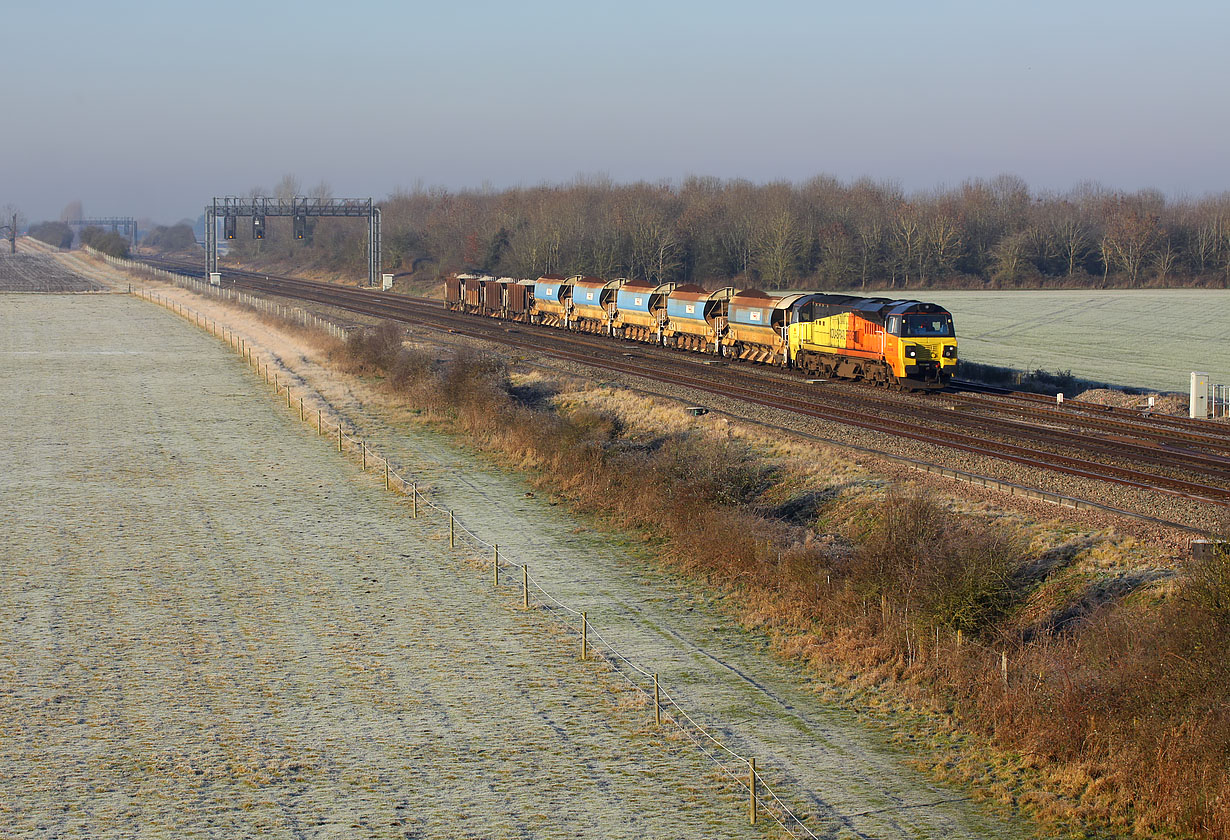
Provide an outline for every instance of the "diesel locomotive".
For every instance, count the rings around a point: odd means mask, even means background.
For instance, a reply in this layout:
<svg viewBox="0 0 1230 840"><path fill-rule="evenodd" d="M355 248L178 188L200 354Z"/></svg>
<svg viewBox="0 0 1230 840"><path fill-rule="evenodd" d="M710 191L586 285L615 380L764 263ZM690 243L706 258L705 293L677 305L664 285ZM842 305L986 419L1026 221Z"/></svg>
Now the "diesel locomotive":
<svg viewBox="0 0 1230 840"><path fill-rule="evenodd" d="M533 281L458 273L447 278L445 302L448 309L486 317L597 334L796 369L816 377L862 380L899 389L925 390L942 388L948 383L957 367L957 344L951 314L938 305L913 300L876 298L818 292L795 292L782 295L726 287L711 291L698 286L579 276L545 275Z"/></svg>

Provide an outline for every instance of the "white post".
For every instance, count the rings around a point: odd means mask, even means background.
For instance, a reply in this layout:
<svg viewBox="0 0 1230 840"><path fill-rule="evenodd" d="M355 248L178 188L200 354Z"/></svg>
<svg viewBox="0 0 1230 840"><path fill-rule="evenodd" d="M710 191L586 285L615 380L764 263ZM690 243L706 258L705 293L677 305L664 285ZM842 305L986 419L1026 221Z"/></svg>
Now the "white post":
<svg viewBox="0 0 1230 840"><path fill-rule="evenodd" d="M1206 419L1208 415L1209 374L1204 372L1192 372L1190 384L1189 413L1189 419Z"/></svg>

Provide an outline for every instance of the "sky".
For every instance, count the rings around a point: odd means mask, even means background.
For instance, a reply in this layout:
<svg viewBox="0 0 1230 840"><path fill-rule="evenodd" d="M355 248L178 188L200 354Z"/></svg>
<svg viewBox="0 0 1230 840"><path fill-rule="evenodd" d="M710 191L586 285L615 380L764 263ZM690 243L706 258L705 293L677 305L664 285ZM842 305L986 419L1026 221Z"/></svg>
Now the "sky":
<svg viewBox="0 0 1230 840"><path fill-rule="evenodd" d="M910 192L957 186L967 180L1012 173L1038 191L1065 191L1089 180L1126 192L1147 188L1190 198L1230 191L1230 3L1051 0L890 2L753 0L573 2L298 0L11 2L0 11L0 207L13 204L28 220L55 219L70 201L81 200L87 216L129 215L167 224L197 216L213 196L244 194L293 174L308 189L324 181L336 197L384 197L417 186L501 189L603 174L618 182L680 180L690 175L801 182L816 175L894 182Z"/></svg>

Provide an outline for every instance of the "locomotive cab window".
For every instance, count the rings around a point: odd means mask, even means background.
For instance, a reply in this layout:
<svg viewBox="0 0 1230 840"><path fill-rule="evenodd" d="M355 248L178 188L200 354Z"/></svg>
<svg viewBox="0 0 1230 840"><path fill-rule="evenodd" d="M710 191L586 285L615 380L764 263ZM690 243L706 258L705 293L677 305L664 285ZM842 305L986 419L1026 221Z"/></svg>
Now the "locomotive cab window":
<svg viewBox="0 0 1230 840"><path fill-rule="evenodd" d="M954 336L951 315L945 314L924 315L918 314L904 316L901 334L906 337L949 337ZM893 318L890 323L897 319Z"/></svg>

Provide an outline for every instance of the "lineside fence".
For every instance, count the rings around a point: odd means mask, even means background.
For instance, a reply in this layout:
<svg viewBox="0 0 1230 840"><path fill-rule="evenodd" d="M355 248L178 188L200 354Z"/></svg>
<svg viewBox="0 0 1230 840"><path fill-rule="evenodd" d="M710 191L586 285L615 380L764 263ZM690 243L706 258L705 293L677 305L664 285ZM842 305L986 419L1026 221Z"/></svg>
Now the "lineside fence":
<svg viewBox="0 0 1230 840"><path fill-rule="evenodd" d="M488 557L492 589L498 593L517 592L520 609L546 615L575 637L580 659L604 662L652 707L655 727L672 727L694 745L735 788L747 796L749 822L754 825L766 817L774 821L791 837L818 837L770 786L753 757L744 756L727 745L683 708L656 672L632 660L588 620L587 611L577 610L553 596L531 573L529 563L512 558L462 524L454 512L438 504L418 488L418 482L402 474L389 459L369 447L365 441L345 432L342 421L326 417L326 402L274 362L275 358L257 349L237 333L189 307L145 289L134 289L131 294L166 308L225 342L273 389L280 402L284 395L287 410L298 413L300 421L310 425L342 455L356 459L365 473L374 470L383 476L385 490L408 498L412 519L431 519L448 528L449 548L468 548ZM141 266L138 270L162 271Z"/></svg>
<svg viewBox="0 0 1230 840"><path fill-rule="evenodd" d="M496 591L519 590L520 608L544 613L577 638L581 659L602 660L652 706L655 726L673 726L713 763L720 774L748 796L749 821L755 825L763 815L773 819L790 837L817 837L800 815L789 807L766 781L755 760L730 748L683 708L654 671L630 659L588 621L587 614L558 600L530 574L529 563L516 560L463 525L454 512L435 503L385 457L345 431L341 421L326 417L327 402L266 357L235 332L181 304L144 289L134 289L133 294L171 310L224 341L249 364L300 419L311 426L341 454L357 459L363 471L382 470L386 490L409 498L412 519L437 517L442 527L447 522L450 549L462 544L489 556L492 588ZM906 624L903 629L906 667L934 667L938 676L964 673L998 689L1001 696L1030 689L1030 680L1039 676L1011 670L1008 646L990 647L955 631L935 626L921 631ZM153 275L181 287L245 305L324 331L344 341L348 330L303 310L287 307L230 289L215 287L202 280L103 255L114 266ZM879 610L885 626L894 620L890 605L882 598ZM1076 501L1056 496L1058 504ZM295 384L301 389L296 401Z"/></svg>
<svg viewBox="0 0 1230 840"><path fill-rule="evenodd" d="M135 261L110 256L85 246L88 251L114 267L153 279L170 283L193 292L249 307L257 311L279 317L307 328L320 330L341 341L346 341L352 328L340 325L298 307L287 306L268 299L245 293L231 287L214 286L204 280L154 267Z"/></svg>

